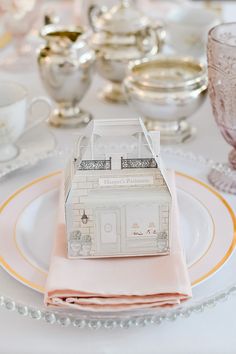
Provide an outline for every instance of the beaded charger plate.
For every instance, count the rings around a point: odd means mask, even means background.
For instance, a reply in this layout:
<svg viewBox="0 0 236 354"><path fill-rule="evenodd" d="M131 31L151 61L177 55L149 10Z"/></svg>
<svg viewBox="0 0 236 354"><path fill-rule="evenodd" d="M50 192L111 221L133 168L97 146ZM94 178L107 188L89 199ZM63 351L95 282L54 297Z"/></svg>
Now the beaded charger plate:
<svg viewBox="0 0 236 354"><path fill-rule="evenodd" d="M193 156L166 151L164 155L167 166L175 168L176 172L177 191L180 210L181 232L190 276L193 287L193 299L171 310L156 309L148 310L138 310L113 314L80 312L74 312L66 310L51 310L44 308L42 295L47 275L52 244L56 223L56 213L58 201L58 193L61 174L59 170L63 165L63 160L59 156L43 157L41 162L17 174L18 179L13 173L8 176L8 185L19 185L19 189L8 197L1 207L1 214L0 225L1 231L0 244L1 256L0 261L2 266L14 279L1 270L0 303L7 308L17 310L20 314L27 315L37 319L42 318L48 322L66 325L71 323L75 326L80 327L87 325L91 327L113 327L117 326L126 327L133 324L158 323L167 318L189 314L190 310L204 309L204 304L218 297L220 299L225 292L218 292L223 287L227 287L227 296L234 287L230 287L230 279L222 284L222 278L217 273L228 271L228 279L231 275L230 264L234 260L234 256L230 258L236 244L236 222L234 213L227 201L204 181L208 166L207 162Z"/></svg>

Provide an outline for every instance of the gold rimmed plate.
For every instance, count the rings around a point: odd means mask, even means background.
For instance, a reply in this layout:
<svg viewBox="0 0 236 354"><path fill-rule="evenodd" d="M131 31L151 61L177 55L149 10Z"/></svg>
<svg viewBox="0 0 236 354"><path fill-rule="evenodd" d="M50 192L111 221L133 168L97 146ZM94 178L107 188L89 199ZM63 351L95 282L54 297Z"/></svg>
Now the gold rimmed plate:
<svg viewBox="0 0 236 354"><path fill-rule="evenodd" d="M56 171L36 179L19 189L2 204L0 211L0 227L1 231L0 244L0 263L15 279L35 290L43 292L48 270L54 234L55 234L59 187L61 179L61 171ZM232 209L223 197L208 185L186 174L176 172L177 191L180 210L181 232L184 247L192 285L197 285L211 276L223 265L233 252L236 244L236 220Z"/></svg>

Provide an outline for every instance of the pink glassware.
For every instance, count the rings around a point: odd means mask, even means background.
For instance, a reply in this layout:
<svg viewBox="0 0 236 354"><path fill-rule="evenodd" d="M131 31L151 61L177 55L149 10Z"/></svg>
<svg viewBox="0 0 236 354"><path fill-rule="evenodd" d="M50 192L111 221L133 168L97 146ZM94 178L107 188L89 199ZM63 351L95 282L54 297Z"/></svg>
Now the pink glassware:
<svg viewBox="0 0 236 354"><path fill-rule="evenodd" d="M233 148L229 154L229 160L228 164L221 164L213 167L208 177L210 182L217 188L228 193L236 194L236 23L229 23L219 25L211 29L208 36L208 65L209 87L209 92L214 116L221 133L228 144L230 144Z"/></svg>
<svg viewBox="0 0 236 354"><path fill-rule="evenodd" d="M9 32L12 36L15 53L5 58L4 63L5 67L11 66L17 64L21 64L20 61L24 63L25 59L29 59L28 55L31 53L31 48L29 44L26 40L26 38L29 34L39 14L40 0L0 0L0 9L2 14L3 22L7 32Z"/></svg>

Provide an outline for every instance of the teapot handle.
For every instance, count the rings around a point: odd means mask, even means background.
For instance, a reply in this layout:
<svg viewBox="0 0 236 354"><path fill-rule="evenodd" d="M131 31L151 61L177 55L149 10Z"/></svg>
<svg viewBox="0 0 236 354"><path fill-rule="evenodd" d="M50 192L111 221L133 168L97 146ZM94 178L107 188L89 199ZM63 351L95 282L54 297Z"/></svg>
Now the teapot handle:
<svg viewBox="0 0 236 354"><path fill-rule="evenodd" d="M152 27L156 34L158 42L158 49L159 53L161 51L164 44L165 44L166 36L166 26L165 22L162 21L160 24L159 20L157 23L153 23Z"/></svg>
<svg viewBox="0 0 236 354"><path fill-rule="evenodd" d="M88 20L90 26L93 30L94 32L98 31L96 29L95 20L106 11L107 11L107 8L104 6L101 7L97 5L93 4L94 5L89 6L87 14Z"/></svg>
<svg viewBox="0 0 236 354"><path fill-rule="evenodd" d="M143 42L144 38L144 36L148 36L147 35L152 38L156 44L156 45L153 46L152 50L152 54L156 55L160 50L162 42L161 44L161 42L159 34L159 27L149 26L144 30L144 34L142 30L141 33L141 34L137 39L137 45L141 52L145 54L150 51L150 48L145 48L145 46Z"/></svg>
<svg viewBox="0 0 236 354"><path fill-rule="evenodd" d="M136 40L137 46L139 49L143 54L147 54L150 50L150 44L147 45L149 46L145 46L144 38L148 36L154 38L155 43L156 41L155 55L158 51L158 44L159 44L157 36L155 32L152 27L148 27L143 30L140 31L138 36ZM152 50L154 50L154 45L153 48Z"/></svg>

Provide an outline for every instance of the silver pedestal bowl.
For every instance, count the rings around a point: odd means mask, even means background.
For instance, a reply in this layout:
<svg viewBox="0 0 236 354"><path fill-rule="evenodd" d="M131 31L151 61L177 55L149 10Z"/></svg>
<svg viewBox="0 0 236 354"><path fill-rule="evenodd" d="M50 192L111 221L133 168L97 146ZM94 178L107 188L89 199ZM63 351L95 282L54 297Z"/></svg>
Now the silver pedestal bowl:
<svg viewBox="0 0 236 354"><path fill-rule="evenodd" d="M193 114L201 105L205 98L207 90L207 75L205 67L198 61L192 58L176 57L162 57L164 56L153 59L146 59L135 61L129 65L128 73L124 83L124 88L128 101L141 116L144 120L148 130L160 130L162 142L168 144L180 143L190 138L194 131L187 121L187 118Z"/></svg>

